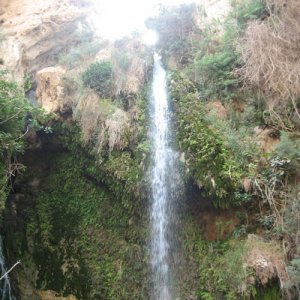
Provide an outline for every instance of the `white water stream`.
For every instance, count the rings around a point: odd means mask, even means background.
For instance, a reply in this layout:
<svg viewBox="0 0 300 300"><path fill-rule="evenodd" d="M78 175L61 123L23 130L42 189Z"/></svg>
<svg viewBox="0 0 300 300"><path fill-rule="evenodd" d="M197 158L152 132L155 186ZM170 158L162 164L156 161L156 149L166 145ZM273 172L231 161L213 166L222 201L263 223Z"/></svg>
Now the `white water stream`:
<svg viewBox="0 0 300 300"><path fill-rule="evenodd" d="M155 53L154 58L154 69L151 100L151 112L150 114L152 122L151 132L152 142L152 158L153 164L151 172L151 183L152 195L150 212L151 234L151 267L153 283L153 292L152 299L157 300L167 300L176 299L176 292L174 288L174 282L176 266L176 247L174 241L176 238L176 191L179 187L178 183L180 178L177 166L178 160L178 155L171 147L172 136L170 128L170 111L168 102L168 98L166 78L166 72L163 67L159 56Z"/></svg>
<svg viewBox="0 0 300 300"><path fill-rule="evenodd" d="M8 276L7 274L0 282L0 299L3 300L15 300L15 299L11 294L11 288ZM3 253L3 247L2 238L0 235L0 277L1 277L6 273L5 266L5 261Z"/></svg>

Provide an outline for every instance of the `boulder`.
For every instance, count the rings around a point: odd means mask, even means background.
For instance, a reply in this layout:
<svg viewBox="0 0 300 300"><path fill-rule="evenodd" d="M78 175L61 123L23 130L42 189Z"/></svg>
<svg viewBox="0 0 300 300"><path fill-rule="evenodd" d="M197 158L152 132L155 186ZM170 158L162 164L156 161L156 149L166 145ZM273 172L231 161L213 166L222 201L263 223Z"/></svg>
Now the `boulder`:
<svg viewBox="0 0 300 300"><path fill-rule="evenodd" d="M51 112L56 113L61 112L64 106L63 101L64 97L63 89L61 81L66 71L60 67L50 67L41 70L36 74L37 80L37 86L36 95L37 101L47 112Z"/></svg>

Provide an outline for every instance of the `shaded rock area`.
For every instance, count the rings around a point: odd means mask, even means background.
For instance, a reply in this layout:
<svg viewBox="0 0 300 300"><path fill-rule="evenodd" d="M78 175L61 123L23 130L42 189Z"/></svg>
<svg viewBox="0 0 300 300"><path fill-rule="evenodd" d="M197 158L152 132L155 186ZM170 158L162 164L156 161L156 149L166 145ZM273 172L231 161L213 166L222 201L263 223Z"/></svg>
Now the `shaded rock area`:
<svg viewBox="0 0 300 300"><path fill-rule="evenodd" d="M201 189L194 185L191 185L187 192L187 209L188 215L191 215L195 223L195 225L202 234L203 238L208 241L213 241L226 239L228 237L232 234L234 230L236 225L240 222L236 215L236 210L221 210L217 209L212 203L212 199L210 197L201 195Z"/></svg>

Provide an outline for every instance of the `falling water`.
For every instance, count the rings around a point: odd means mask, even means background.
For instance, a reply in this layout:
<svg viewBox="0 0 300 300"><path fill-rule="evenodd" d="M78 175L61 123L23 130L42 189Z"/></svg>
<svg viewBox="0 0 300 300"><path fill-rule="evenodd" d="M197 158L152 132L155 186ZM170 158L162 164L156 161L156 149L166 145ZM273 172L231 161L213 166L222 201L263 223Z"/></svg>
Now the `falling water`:
<svg viewBox="0 0 300 300"><path fill-rule="evenodd" d="M175 245L176 229L176 190L179 189L179 174L177 166L178 158L178 154L172 149L170 145L172 138L170 127L170 112L168 102L168 97L166 79L166 72L163 67L159 56L155 53L154 58L154 71L152 87L151 104L151 115L152 125L151 129L152 145L152 156L153 164L151 172L151 180L152 198L150 215L151 221L151 264L154 288L152 298L155 300L168 300L176 298L174 286L174 281L176 270L176 249Z"/></svg>
<svg viewBox="0 0 300 300"><path fill-rule="evenodd" d="M15 299L11 294L11 288L8 276L7 274L0 282L0 299L3 300L15 300ZM2 238L0 235L0 277L1 277L6 273L5 266L5 261L3 253L3 247Z"/></svg>

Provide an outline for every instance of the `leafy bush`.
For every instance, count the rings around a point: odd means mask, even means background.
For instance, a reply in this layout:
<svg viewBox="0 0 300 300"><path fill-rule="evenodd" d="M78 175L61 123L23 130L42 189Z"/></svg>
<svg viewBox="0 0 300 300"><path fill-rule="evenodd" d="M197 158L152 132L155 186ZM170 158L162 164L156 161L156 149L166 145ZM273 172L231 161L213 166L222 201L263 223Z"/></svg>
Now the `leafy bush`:
<svg viewBox="0 0 300 300"><path fill-rule="evenodd" d="M263 0L231 0L231 5L233 9L232 10L230 14L230 18L235 19L237 22L237 26L243 31L246 27L248 22L252 20L264 18L267 14L265 6Z"/></svg>
<svg viewBox="0 0 300 300"><path fill-rule="evenodd" d="M222 24L222 29L224 33L219 35L215 33L220 31L219 24L211 23L206 26L202 35L202 38L198 46L194 61L190 68L190 72L198 85L202 97L206 99L217 97L228 99L232 98L241 81L240 77L236 76L233 71L240 66L240 55L236 48L236 42L238 38L245 30L247 22L250 20L259 18L264 12L264 7L261 0L245 0L241 1L232 1L232 12Z"/></svg>
<svg viewBox="0 0 300 300"><path fill-rule="evenodd" d="M90 66L82 75L83 84L87 87L92 89L98 93L101 97L106 98L111 96L112 75L113 67L112 69L112 64L110 61L106 60L106 61L97 62L90 65Z"/></svg>
<svg viewBox="0 0 300 300"><path fill-rule="evenodd" d="M170 89L174 104L174 109L177 127L177 136L180 150L186 154L188 167L191 175L194 180L204 186L205 190L211 194L216 195L215 204L223 207L227 207L235 200L234 195L234 191L238 190L240 177L242 173L234 159L233 155L226 146L221 136L210 129L205 119L204 107L197 96L195 88L192 83L180 74L173 73L170 82Z"/></svg>
<svg viewBox="0 0 300 300"><path fill-rule="evenodd" d="M255 140L249 127L249 123L238 127L238 128L235 127L231 119L224 119L220 118L213 112L212 112L203 117L208 123L208 124L217 131L219 135L222 135L223 143L226 148L230 149L239 168L245 172L246 177L249 170L249 164L257 158L259 151Z"/></svg>
<svg viewBox="0 0 300 300"><path fill-rule="evenodd" d="M300 162L300 147L299 142L291 139L287 132L281 132L280 141L276 146L275 151L275 155L282 159L286 161L290 168L294 170L298 170Z"/></svg>
<svg viewBox="0 0 300 300"><path fill-rule="evenodd" d="M24 92L16 83L8 81L4 78L3 72L0 76L0 154L0 214L6 198L7 188L7 180L17 172L18 172L25 167L20 164L11 162L11 156L24 150L24 140L23 138L30 129L30 128L35 127L40 128L37 118L41 120L45 117L41 109L35 108L30 105L25 98Z"/></svg>

